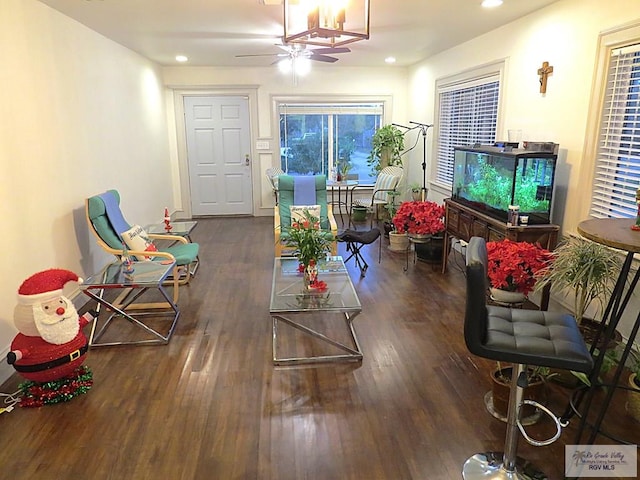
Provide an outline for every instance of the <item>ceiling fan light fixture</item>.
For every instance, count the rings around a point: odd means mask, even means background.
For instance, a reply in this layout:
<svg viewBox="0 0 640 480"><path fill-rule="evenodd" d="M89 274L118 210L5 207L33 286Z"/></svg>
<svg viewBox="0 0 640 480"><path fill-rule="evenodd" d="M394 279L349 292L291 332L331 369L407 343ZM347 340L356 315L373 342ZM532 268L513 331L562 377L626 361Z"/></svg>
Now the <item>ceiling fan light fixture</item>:
<svg viewBox="0 0 640 480"><path fill-rule="evenodd" d="M286 58L281 60L277 63L279 71L284 74L287 74L291 73L293 65L293 59L291 58Z"/></svg>
<svg viewBox="0 0 640 480"><path fill-rule="evenodd" d="M370 17L370 0L284 0L284 43L297 43L329 47L336 47L362 40L369 39Z"/></svg>
<svg viewBox="0 0 640 480"><path fill-rule="evenodd" d="M504 0L483 0L481 6L487 8L493 8L502 5L503 1Z"/></svg>
<svg viewBox="0 0 640 480"><path fill-rule="evenodd" d="M311 60L306 57L298 57L293 60L293 67L297 76L305 76L310 73L311 69Z"/></svg>

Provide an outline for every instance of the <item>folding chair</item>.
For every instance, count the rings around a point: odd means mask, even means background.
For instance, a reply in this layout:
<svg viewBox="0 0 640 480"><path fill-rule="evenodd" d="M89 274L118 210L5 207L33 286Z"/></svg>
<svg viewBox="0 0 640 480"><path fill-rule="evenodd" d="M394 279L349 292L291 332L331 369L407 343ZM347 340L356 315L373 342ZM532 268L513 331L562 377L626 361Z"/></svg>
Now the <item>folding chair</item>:
<svg viewBox="0 0 640 480"><path fill-rule="evenodd" d="M346 230L337 236L337 240L341 242L346 242L346 250L351 254L345 259L345 263L354 257L357 266L360 270L362 279L364 277L368 268L368 264L362 255L360 251L365 245L368 245L380 238L380 231L378 228L374 228L368 231ZM381 259L381 241L378 240L379 248L378 262L380 263Z"/></svg>

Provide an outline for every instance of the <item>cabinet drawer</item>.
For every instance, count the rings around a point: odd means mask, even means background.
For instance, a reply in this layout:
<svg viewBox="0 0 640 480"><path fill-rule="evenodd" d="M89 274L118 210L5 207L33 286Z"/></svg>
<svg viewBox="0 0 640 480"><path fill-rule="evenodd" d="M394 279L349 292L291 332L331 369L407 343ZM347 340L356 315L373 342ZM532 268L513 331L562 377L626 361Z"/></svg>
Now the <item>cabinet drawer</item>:
<svg viewBox="0 0 640 480"><path fill-rule="evenodd" d="M485 222L479 221L477 219L473 221L472 228L473 236L477 236L485 239L485 241L488 237L489 231L488 226Z"/></svg>
<svg viewBox="0 0 640 480"><path fill-rule="evenodd" d="M505 237L504 233L497 230L493 228L489 227L487 241L499 241L504 239Z"/></svg>
<svg viewBox="0 0 640 480"><path fill-rule="evenodd" d="M459 226L458 230L459 234L459 238L467 242L473 235L473 217L463 212L460 212L459 221Z"/></svg>

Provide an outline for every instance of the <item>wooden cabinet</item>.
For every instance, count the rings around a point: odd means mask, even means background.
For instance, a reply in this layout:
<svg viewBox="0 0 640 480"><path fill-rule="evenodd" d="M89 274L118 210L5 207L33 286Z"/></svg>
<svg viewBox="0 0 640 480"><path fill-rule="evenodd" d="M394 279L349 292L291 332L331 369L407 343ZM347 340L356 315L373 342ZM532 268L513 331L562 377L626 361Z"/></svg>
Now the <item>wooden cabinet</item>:
<svg viewBox="0 0 640 480"><path fill-rule="evenodd" d="M445 199L446 229L444 239L445 250L443 254L442 267L442 273L446 271L452 236L467 242L473 236L481 237L488 241L498 241L506 238L513 241L526 241L532 243L537 243L549 250L553 250L556 246L558 238L559 226L552 224L520 226L507 226L506 222L491 217L466 205L459 203L452 199ZM546 310L548 303L548 288L543 294L540 308Z"/></svg>

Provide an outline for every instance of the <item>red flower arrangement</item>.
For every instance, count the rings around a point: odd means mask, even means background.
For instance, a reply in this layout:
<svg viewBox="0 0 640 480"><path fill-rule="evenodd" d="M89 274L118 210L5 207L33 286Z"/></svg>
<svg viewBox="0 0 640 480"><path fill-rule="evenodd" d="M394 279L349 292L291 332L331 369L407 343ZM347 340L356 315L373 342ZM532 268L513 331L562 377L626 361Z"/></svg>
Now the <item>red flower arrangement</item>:
<svg viewBox="0 0 640 480"><path fill-rule="evenodd" d="M552 253L536 244L525 242L514 242L506 239L499 241L487 242L488 270L488 276L492 287L498 289L526 294L532 291L536 281L535 273L549 264L552 258Z"/></svg>
<svg viewBox="0 0 640 480"><path fill-rule="evenodd" d="M443 232L446 228L444 221L445 210L443 206L431 201L413 201L402 203L393 218L392 222L397 232L422 235L431 235Z"/></svg>

